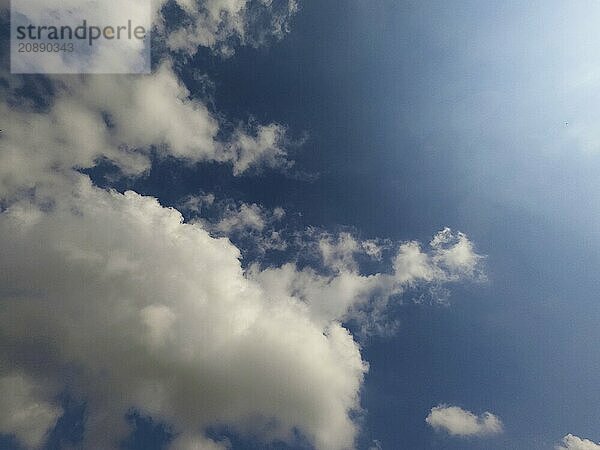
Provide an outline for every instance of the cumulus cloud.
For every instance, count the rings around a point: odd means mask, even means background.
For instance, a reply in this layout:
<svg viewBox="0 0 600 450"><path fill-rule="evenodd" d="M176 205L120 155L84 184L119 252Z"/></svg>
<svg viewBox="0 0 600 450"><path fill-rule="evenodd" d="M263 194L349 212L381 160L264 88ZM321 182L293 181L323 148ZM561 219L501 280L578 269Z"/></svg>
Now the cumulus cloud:
<svg viewBox="0 0 600 450"><path fill-rule="evenodd" d="M161 207L156 200L130 192L123 194L95 189L86 177L79 176L69 196L65 191L48 211L31 198L14 203L0 217L0 245L3 249L0 261L0 290L3 294L0 330L9 355L3 355L3 367L17 368L42 385L58 387L71 367L77 367L77 377L72 389L87 402L89 415L86 427L86 448L116 448L116 444L127 432L123 417L131 407L171 424L182 434L182 442L195 441L197 432L215 424L227 424L241 431L260 431L265 440L290 438L295 428L301 429L318 448L341 449L352 446L357 429L349 413L359 410L358 393L366 368L353 337L335 320L324 326L312 320L307 307L299 301L266 292L262 286L245 276L238 259L239 251L225 239L215 239L197 225L183 223L178 211ZM29 363L39 352L47 356L43 366Z"/></svg>
<svg viewBox="0 0 600 450"><path fill-rule="evenodd" d="M39 185L33 193L12 202L0 216L0 282L1 304L0 332L9 352L1 355L3 366L21 372L52 399L65 387L60 381L69 379L72 393L86 402L89 413L84 446L111 449L129 432L123 417L131 408L172 425L179 435L172 448L219 448L222 444L211 441L201 432L214 425L226 424L242 433L251 431L265 441L290 439L300 429L318 449L352 449L358 426L351 417L360 411L359 390L368 365L362 360L359 346L341 323L358 303L367 303L370 295L380 289L386 296L407 284L446 278L448 274L434 262L436 253L423 253L415 242L400 245L393 273L362 276L349 265L331 263L337 274L327 277L309 269L300 270L292 264L263 270L255 266L246 273L241 267L239 250L225 238L214 238L198 223L184 223L179 211L162 207L155 199L128 192L122 194L95 188L86 176L72 172L47 187ZM58 411L50 403L37 429L51 428ZM0 422L0 431L19 435L15 428ZM45 355L43 364L32 363L40 353ZM340 260L326 252L325 260ZM11 406L16 412L24 402ZM348 248L346 236L340 245Z"/></svg>
<svg viewBox="0 0 600 450"><path fill-rule="evenodd" d="M561 443L555 446L555 450L600 450L600 443L595 443L587 439L583 439L578 437L571 434L567 434L569 435L564 436Z"/></svg>
<svg viewBox="0 0 600 450"><path fill-rule="evenodd" d="M17 373L8 373L0 376L0 431L16 436L23 443L29 447L36 448L42 444L48 430L53 427L62 412L60 408L53 405L43 386L36 385L34 381L27 377Z"/></svg>
<svg viewBox="0 0 600 450"><path fill-rule="evenodd" d="M5 150L0 157L0 182L3 190L30 188L54 171L91 167L101 158L106 158L118 166L125 175L138 175L149 169L151 152L180 158L190 162L213 161L231 164L236 176L258 167L288 168L292 163L287 159L285 126L274 123L239 124L227 139L217 137L223 129L219 120L202 101L195 99L173 71L171 57L165 56L152 75L144 76L92 76L65 80L58 76L50 77L50 84L55 95L49 99L49 111L35 111L25 108L15 108L2 101L0 116L3 124L3 144ZM198 46L213 47L235 35L239 37L237 44L251 42L250 29L281 37L287 31L287 20L297 12L296 1L210 0L203 1L176 0L177 4L187 13L205 36L195 40L196 31L183 29L176 32L191 52ZM122 17L145 17L146 1L129 2L125 8L100 10L95 2L68 1L62 5L65 10L74 10L89 20L99 18L108 23L120 23ZM114 54L108 59L97 56L97 65L104 65L107 73L127 72L127 64L138 64L130 53ZM20 91L19 78L3 73L2 94L7 99ZM151 19L164 34L164 18L161 12L166 0L156 0L152 2ZM38 0L27 4L27 13L35 20L44 2ZM8 9L8 2L2 2L0 8ZM22 99L14 99L14 104L22 105ZM265 20L257 22L259 16Z"/></svg>
<svg viewBox="0 0 600 450"><path fill-rule="evenodd" d="M17 109L4 102L0 108L0 115L3 125L2 143L4 150L0 156L0 183L4 191L28 188L57 172L68 170L72 167L84 168L94 166L101 157L110 160L127 175L138 175L149 169L151 152L174 157L190 162L213 161L232 164L235 174L240 174L257 165L274 167L281 166L285 153L275 135L280 138L283 132L280 126L268 125L255 127L259 138L246 134L246 130L238 129L230 140L222 141L217 138L220 127L219 122L203 103L190 97L190 93L173 71L169 62L164 62L153 75L138 77L128 76L90 77L65 83L58 79L55 84L56 94L48 111L36 111Z"/></svg>
<svg viewBox="0 0 600 450"><path fill-rule="evenodd" d="M236 203L226 206L217 221L202 219L202 210L218 203L211 195L187 199L186 206L201 217L186 223L178 210L161 206L157 199L132 192L119 193L98 188L78 170L109 160L128 176L140 176L150 169L153 154L190 163L212 161L229 164L237 176L257 166L289 167L285 151L285 127L274 123L241 125L224 137L223 119L190 94L167 57L149 76L51 78L45 105L14 101L18 80L9 76L1 88L4 99L0 106L0 206L0 397L0 433L12 434L27 448L39 446L62 412L55 399L66 390L87 405L83 448L115 449L129 431L124 416L133 409L172 426L177 437L170 447L179 450L227 448L227 443L210 440L204 433L212 426L226 425L241 433L251 433L263 441L290 441L299 430L317 449L338 450L352 448L358 431L359 393L368 365L362 358L359 345L343 323L376 315L393 296L417 285L452 283L478 274L480 260L467 236L444 229L428 246L409 241L397 244L387 271L363 275L355 258L362 254L380 260L384 249L376 240L362 241L349 234L320 235L313 240L324 271L291 262L277 267L242 266L240 250L225 236L248 231L271 235L273 246L283 241L272 225L284 216L282 208L268 211L256 204ZM193 19L187 45L174 34L170 46L192 52L195 45L224 49L235 35L240 42L254 45L265 35L250 29L261 22L267 35L285 34L288 19L297 9L295 2L216 0L202 2L178 0L179 6Z"/></svg>
<svg viewBox="0 0 600 450"><path fill-rule="evenodd" d="M478 416L471 412L456 406L439 405L431 409L431 411L425 421L437 431L444 431L453 436L463 437L476 436L487 436L497 434L503 432L503 425L501 419L488 411Z"/></svg>

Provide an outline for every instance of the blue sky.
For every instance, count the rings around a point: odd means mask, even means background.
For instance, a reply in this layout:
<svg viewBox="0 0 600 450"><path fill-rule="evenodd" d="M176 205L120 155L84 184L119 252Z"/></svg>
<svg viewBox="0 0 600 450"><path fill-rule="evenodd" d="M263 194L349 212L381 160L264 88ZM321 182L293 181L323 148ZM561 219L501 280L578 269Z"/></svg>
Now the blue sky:
<svg viewBox="0 0 600 450"><path fill-rule="evenodd" d="M600 116L600 38L597 33L600 5L590 0L530 2L329 0L300 2L285 35L258 46L238 45L229 58L204 45L193 55L172 51L173 72L194 99L223 123L218 139L231 140L238 126L275 123L285 128L286 158L294 161L293 167L258 167L236 175L237 160L219 162L220 156L184 162L174 154L152 153L149 171L122 177L123 162L108 155L101 164L73 164L97 186L157 198L162 206L180 208L185 218L219 236L227 236L242 253L241 266L277 267L289 260L330 274L327 260L314 262L313 240L348 232L360 242L377 241L390 258L400 243L415 240L426 244L445 226L467 235L486 277L411 285L394 293L384 311L386 323L399 322L394 331L360 336L357 316L335 317L353 332L362 360L370 365L358 392L361 410L354 419L357 449L553 449L568 433L590 441L590 447L564 446L571 449L600 448L600 381L599 224ZM225 420L202 430L209 439L229 438L232 449L319 448L319 440L298 425L286 439L270 439ZM424 420L436 405L453 405L478 415L488 411L502 421L502 431L455 437L448 426L433 427ZM80 442L85 431L86 397L68 383L60 390L64 415L42 448L62 449L60 440ZM134 449L166 448L180 424L167 421L168 415L129 421L138 425L121 448ZM266 225L259 229L222 225L228 211L243 211L242 205L254 205ZM265 233L276 229L288 246L282 250L258 251ZM361 274L390 273L390 262L385 260L358 261ZM17 336L0 322L0 336L12 345L24 345ZM12 355L12 347L0 361L28 370L29 364ZM184 202L191 197L204 198L215 197L197 211ZM17 438L6 435L0 442L1 449L18 449ZM2 96L38 96L30 88L16 93L5 87ZM0 294L10 297L12 278L0 279ZM8 205L16 200L9 188L0 192ZM432 284L449 292L438 302ZM45 374L43 368L31 371L36 380ZM275 207L285 210L283 218L276 218ZM425 302L414 301L424 291Z"/></svg>

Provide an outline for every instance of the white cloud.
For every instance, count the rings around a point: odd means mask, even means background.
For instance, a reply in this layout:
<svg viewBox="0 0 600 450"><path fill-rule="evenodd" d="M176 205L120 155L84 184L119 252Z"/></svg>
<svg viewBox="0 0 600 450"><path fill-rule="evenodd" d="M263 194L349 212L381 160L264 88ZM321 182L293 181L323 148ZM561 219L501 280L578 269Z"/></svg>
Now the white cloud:
<svg viewBox="0 0 600 450"><path fill-rule="evenodd" d="M225 56L233 55L235 45L262 46L274 39L282 39L290 30L290 22L299 9L297 0L274 1L270 0L176 0L175 2L187 17L189 24L168 32L165 23L166 19L162 14L162 8L167 4L167 0L136 0L121 4L117 9L112 3L102 4L93 1L71 0L61 0L59 12L56 7L47 9L45 0L31 0L23 3L21 10L36 23L40 23L40 13L45 10L47 15L44 23L66 23L75 11L78 17L86 18L89 23L121 24L124 18L134 20L136 24L142 24L149 30L155 25L155 36L165 41L170 51L182 51L189 54L195 54L199 47L206 47ZM107 43L103 45L98 41L95 45L96 50L91 59L92 70L97 73L126 73L143 64L144 46L136 40L124 41L118 52L110 49L114 48ZM44 63L47 72L62 73L79 68L81 61L63 61L59 66L53 57ZM0 9L9 10L9 1L1 1ZM35 60L39 63L45 55L41 55ZM63 18L57 15L64 11Z"/></svg>
<svg viewBox="0 0 600 450"><path fill-rule="evenodd" d="M261 268L259 264L251 265L249 275L264 286L267 291L283 296L293 295L308 305L315 320L325 323L331 320L357 320L360 325L377 327L381 325L373 322L374 317L383 316L389 300L411 288L421 285L435 286L468 278L468 274L477 270L472 265L479 260L466 236L446 229L434 236L434 243L443 235L448 239L457 243L448 246L444 251L454 252L454 245L464 246L466 241L475 256L459 261L450 269L446 267L444 259L440 259L440 248L434 244L425 252L419 243L413 241L400 244L392 260L392 272L367 275L361 274L354 255L361 251L366 251L350 233L342 233L335 239L329 234L317 235L317 245L324 265L332 274L322 274L309 266L300 270L293 262L279 267ZM370 333L365 327L364 333Z"/></svg>
<svg viewBox="0 0 600 450"><path fill-rule="evenodd" d="M217 237L228 237L232 239L242 240L246 245L242 247L242 251L254 250L260 255L264 255L268 251L273 250L284 251L288 246L280 231L276 230L277 226L285 216L285 210L279 206L271 210L254 203L250 204L229 199L216 200L214 194L201 194L187 197L179 203L182 211L192 214L192 223L197 223Z"/></svg>
<svg viewBox="0 0 600 450"><path fill-rule="evenodd" d="M32 380L20 374L13 373L0 376L0 431L16 436L20 441L29 447L36 448L41 445L49 429L53 427L62 412L60 408L52 405L46 392Z"/></svg>
<svg viewBox="0 0 600 450"><path fill-rule="evenodd" d="M226 239L214 239L198 224L183 223L178 211L160 206L155 199L129 192L122 194L94 188L87 177L72 173L63 180L57 174L51 187L38 186L35 194L13 202L0 216L0 292L2 296L0 326L7 347L14 350L0 366L18 369L56 396L70 367L78 367L78 376L69 384L75 395L87 401L86 447L111 449L129 432L122 418L131 407L172 425L181 435L173 448L218 448L201 432L214 424L226 424L239 431L258 433L263 440L287 439L300 429L319 449L351 449L359 426L350 417L360 409L359 391L367 366L352 335L339 324L359 304L365 304L374 292L390 293L403 289L405 284L445 278L445 272L435 264L432 253L423 253L415 242L401 245L396 259L414 259L398 267L425 266L409 273L362 275L341 265L334 276L326 277L308 269L298 270L293 264L262 270L254 266L247 275L241 268L238 249ZM28 363L41 351L47 358L43 366ZM0 431L11 432L5 425Z"/></svg>
<svg viewBox="0 0 600 450"><path fill-rule="evenodd" d="M357 271L357 264L355 260L355 255L361 248L358 242L350 233L342 232L336 237L335 242L331 235L325 234L320 237L318 241L319 250L325 266L335 271L349 270L352 271Z"/></svg>
<svg viewBox="0 0 600 450"><path fill-rule="evenodd" d="M49 111L37 112L17 110L4 103L0 107L0 119L3 124L2 143L3 151L0 155L0 186L4 192L29 188L45 179L49 182L56 172L65 172L74 167L93 167L100 158L107 158L121 168L126 175L138 175L149 169L151 149L155 149L159 154L179 158L189 162L214 161L232 164L235 173L240 174L252 167L260 166L279 167L287 164L282 143L283 129L277 125L256 125L257 138L238 128L230 142L217 140L220 123L202 102L192 99L188 90L178 79L169 63L165 62L153 75L139 77L129 76L100 77L96 76L72 80L67 84L55 79L56 96Z"/></svg>
<svg viewBox="0 0 600 450"><path fill-rule="evenodd" d="M463 233L453 233L451 229L445 228L434 237L430 244L435 253L434 258L437 264L446 268L450 277L455 277L459 278L463 276L476 277L484 278L483 273L478 271L481 267L479 263L483 257L474 251L473 244Z"/></svg>
<svg viewBox="0 0 600 450"><path fill-rule="evenodd" d="M198 225L184 224L178 211L161 207L156 200L129 192L123 195L94 188L85 177L79 176L72 193L63 192L49 211L29 199L16 202L0 215L0 263L2 302L0 325L6 346L15 352L0 367L13 367L50 386L60 386L65 373L71 365L79 368L73 390L88 403L86 448L112 448L127 432L122 416L132 407L173 425L177 431L191 438L213 424L227 424L243 432L263 430L264 439L287 439L295 428L302 430L320 449L340 449L352 447L357 428L349 413L359 409L358 392L367 367L352 336L335 319L324 326L312 320L306 306L288 297L273 295L244 275L238 259L239 251L225 239L214 239ZM42 366L29 364L32 353L43 352L49 360Z"/></svg>
<svg viewBox="0 0 600 450"><path fill-rule="evenodd" d="M167 41L170 49L184 51L193 55L199 46L209 47L229 57L233 52L232 43L256 46L263 45L272 38L280 39L289 32L289 25L292 18L299 10L297 0L287 0L276 2L269 0L208 0L201 2L190 0L176 0L178 4L191 20L191 24L178 29L168 36Z"/></svg>
<svg viewBox="0 0 600 450"><path fill-rule="evenodd" d="M384 251L384 246L374 240L366 240L361 243L361 246L364 251L366 255L376 260L381 260L383 249Z"/></svg>
<svg viewBox="0 0 600 450"><path fill-rule="evenodd" d="M170 447L171 450L228 450L232 448L227 441L223 442L216 442L208 439L201 435L184 435L177 437Z"/></svg>
<svg viewBox="0 0 600 450"><path fill-rule="evenodd" d="M185 211L188 211L195 214L200 214L204 208L209 207L213 205L215 201L215 195L210 193L209 194L191 195L185 198L180 204L180 208Z"/></svg>
<svg viewBox="0 0 600 450"><path fill-rule="evenodd" d="M137 26L143 26L145 30L151 30L153 21L157 21L156 12L152 6L158 4L152 0L131 0L126 3L108 0L101 2L90 0L17 0L12 5L13 11L30 19L27 23L48 26L79 26L85 18L88 24L96 26L118 26L126 24L129 19ZM74 50L67 58L60 55L40 52L33 59L27 55L18 55L12 68L28 70L33 64L42 73L78 73L84 69L89 73L115 74L120 73L135 73L140 70L147 73L150 66L150 55L143 41L134 39L107 40L98 38L92 46L86 46L84 51L75 43ZM9 5L0 5L2 8Z"/></svg>
<svg viewBox="0 0 600 450"><path fill-rule="evenodd" d="M381 312L389 298L414 285L453 282L476 273L479 259L466 236L444 230L425 251L416 241L400 244L389 271L363 276L353 258L360 252L380 259L382 249L373 241L364 244L349 234L318 239L321 260L330 271L328 275L290 263L266 269L254 264L246 273L240 263L240 251L228 239L211 236L208 231L254 230L269 235L270 245L282 245L281 235L270 226L286 213L280 208L269 212L255 204L237 204L217 222L184 223L178 210L162 207L156 199L129 192L122 194L97 188L76 169L94 167L102 158L110 160L129 176L139 176L150 168L150 151L188 162L214 161L230 164L237 175L257 166L287 167L284 128L277 124L238 126L230 138L221 138L222 121L188 91L166 60L150 76L51 78L55 94L44 112L25 105L11 107L7 101L0 104L0 201L0 333L5 351L0 356L0 394L0 432L14 434L25 446L38 446L61 412L54 399L66 388L88 405L84 447L112 450L129 431L124 416L132 408L170 425L179 435L172 447L178 450L226 448L226 443L213 442L203 434L209 426L225 424L242 433L251 432L264 441L291 439L298 429L319 449L336 450L352 448L359 428L353 417L360 413L359 392L368 367L353 336L341 325L344 320L361 316L376 297L375 310ZM198 2L179 2L196 20L189 43L217 48L235 34L244 43L252 43L249 14L257 13L242 0ZM267 33L284 33L295 3L291 1L270 19ZM216 200L209 196L189 202L189 208L199 213ZM260 0L260 11L274 11L274 3ZM8 97L16 83L12 77L2 93Z"/></svg>
<svg viewBox="0 0 600 450"><path fill-rule="evenodd" d="M239 208L227 210L222 218L214 225L215 229L225 234L228 234L235 230L239 231L247 229L261 231L264 229L268 220L265 213L262 208L255 204L248 204L242 203Z"/></svg>
<svg viewBox="0 0 600 450"><path fill-rule="evenodd" d="M284 150L285 128L277 124L271 124L264 126L259 126L254 134L240 128L235 132L228 149L230 153L229 157L234 162L234 174L238 175L246 171L251 167L257 165L263 165L267 167L282 167L286 168L291 167L292 163L287 160L287 155Z"/></svg>
<svg viewBox="0 0 600 450"><path fill-rule="evenodd" d="M569 435L564 436L561 443L556 446L554 450L600 450L600 444L595 443L587 439L583 439L578 437L571 434L567 434Z"/></svg>
<svg viewBox="0 0 600 450"><path fill-rule="evenodd" d="M486 412L479 416L471 412L456 406L439 405L431 409L431 411L425 421L437 431L444 431L454 436L464 437L473 436L485 436L497 434L503 432L503 425L500 418L489 412Z"/></svg>

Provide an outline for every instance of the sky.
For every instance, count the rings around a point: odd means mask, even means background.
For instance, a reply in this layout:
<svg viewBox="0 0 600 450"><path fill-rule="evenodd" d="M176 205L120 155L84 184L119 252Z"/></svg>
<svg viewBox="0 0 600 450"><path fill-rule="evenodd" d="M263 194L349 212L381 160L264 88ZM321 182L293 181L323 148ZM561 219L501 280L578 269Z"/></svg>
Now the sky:
<svg viewBox="0 0 600 450"><path fill-rule="evenodd" d="M591 0L560 1L248 0L156 1L152 69L150 75L12 75L9 70L7 32L2 32L0 171L0 449L215 450L277 449L358 450L447 449L600 450L600 305L598 301L600 257L600 131L600 37L597 32L600 4ZM3 31L8 23L7 3L1 2Z"/></svg>

